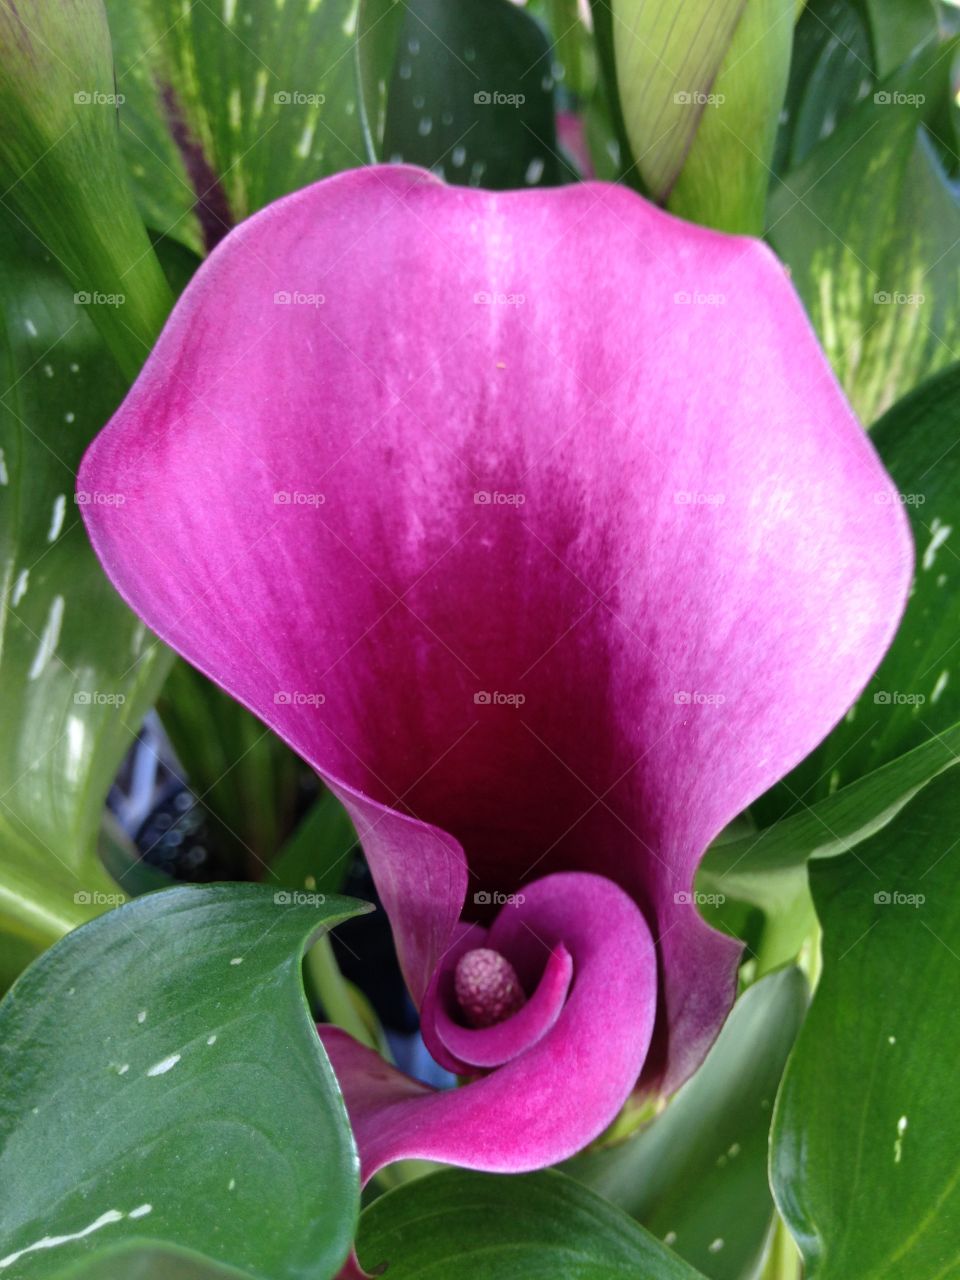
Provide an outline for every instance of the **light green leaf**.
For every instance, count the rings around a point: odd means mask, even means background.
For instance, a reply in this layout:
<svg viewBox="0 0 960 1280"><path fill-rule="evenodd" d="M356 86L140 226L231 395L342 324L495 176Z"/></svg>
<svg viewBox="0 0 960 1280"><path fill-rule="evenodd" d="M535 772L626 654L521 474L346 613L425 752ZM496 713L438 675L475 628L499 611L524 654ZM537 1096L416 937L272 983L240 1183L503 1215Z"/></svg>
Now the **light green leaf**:
<svg viewBox="0 0 960 1280"><path fill-rule="evenodd" d="M87 310L128 379L138 371L171 306L170 293L129 190L117 140L117 89L114 80L110 38L101 0L82 0L66 6L41 0L20 0L0 7L0 115L5 123L0 135L0 203L20 225L29 228L49 255L57 260L76 292L88 300Z"/></svg>
<svg viewBox="0 0 960 1280"><path fill-rule="evenodd" d="M651 5L642 0L612 0L612 30L621 107L632 151L650 195L686 218L731 231L761 234L778 118L787 84L795 11L794 0L678 0L674 5Z"/></svg>
<svg viewBox="0 0 960 1280"><path fill-rule="evenodd" d="M797 968L775 972L749 988L737 1003L703 1065L648 1128L612 1149L588 1152L566 1165L566 1171L639 1220L652 1234L669 1240L673 1249L712 1280L740 1280L756 1273L775 1211L767 1180L768 1137L774 1100L783 1068L805 1014L807 997L805 980Z"/></svg>
<svg viewBox="0 0 960 1280"><path fill-rule="evenodd" d="M811 867L812 889L823 927L823 969L821 981L784 1079L774 1121L772 1175L778 1204L801 1248L810 1280L951 1280L960 1266L960 1081L955 1067L960 1051L960 1024L955 1016L960 987L960 869L955 846L960 820L960 794L953 774L936 780L890 825L850 856Z"/></svg>
<svg viewBox="0 0 960 1280"><path fill-rule="evenodd" d="M949 91L950 46L928 47L856 107L771 193L768 237L789 268L833 366L856 410L867 424L928 375L949 363L960 339L960 209L945 180L937 155L921 128Z"/></svg>
<svg viewBox="0 0 960 1280"><path fill-rule="evenodd" d="M133 1242L177 1246L261 1280L325 1280L336 1273L350 1246L358 1207L358 1162L339 1090L306 1005L300 971L304 947L322 931L365 908L350 899L276 901L272 891L246 884L177 888L139 898L72 933L43 955L15 984L0 1008L4 1087L0 1100L0 1184L17 1189L0 1204L0 1231L10 1280L66 1278L77 1260Z"/></svg>
<svg viewBox="0 0 960 1280"><path fill-rule="evenodd" d="M118 404L125 386L90 321L90 307L78 305L55 263L43 260L33 240L5 226L0 254L0 369L0 573L0 699L5 727L0 737L0 926L15 942L4 948L0 979L12 977L30 955L106 906L117 892L96 858L96 842L105 795L167 669L168 654L123 604L106 579L88 543L74 494L76 469L85 446ZM91 501L110 501L113 495L88 495Z"/></svg>
<svg viewBox="0 0 960 1280"><path fill-rule="evenodd" d="M472 1280L628 1280L697 1280L697 1273L619 1210L573 1180L555 1172L499 1177L458 1170L428 1175L379 1197L362 1214L358 1254L367 1271L380 1267L394 1280L448 1280L467 1275Z"/></svg>
<svg viewBox="0 0 960 1280"><path fill-rule="evenodd" d="M681 217L732 232L762 235L765 224L767 195L779 117L788 81L794 21L794 0L747 0L729 48L709 93L715 97L718 105L705 107L694 139L668 200L668 208Z"/></svg>

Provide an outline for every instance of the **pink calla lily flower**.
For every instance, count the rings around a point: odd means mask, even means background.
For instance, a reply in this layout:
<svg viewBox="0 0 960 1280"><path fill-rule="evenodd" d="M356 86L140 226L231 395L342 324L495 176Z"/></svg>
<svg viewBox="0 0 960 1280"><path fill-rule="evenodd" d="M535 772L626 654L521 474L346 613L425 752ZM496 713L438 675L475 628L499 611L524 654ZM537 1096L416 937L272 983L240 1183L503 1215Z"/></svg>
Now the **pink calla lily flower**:
<svg viewBox="0 0 960 1280"><path fill-rule="evenodd" d="M618 187L589 183L552 190L494 193L449 187L418 169L377 167L339 175L275 203L230 233L190 284L128 397L86 455L79 483L92 542L121 595L161 637L263 719L317 770L351 813L392 926L402 967L433 1056L471 1082L440 1093L404 1076L337 1028L321 1028L356 1131L365 1177L396 1158L421 1157L492 1171L524 1171L563 1160L604 1130L636 1087L672 1091L699 1065L733 1002L739 946L703 922L691 890L703 850L727 823L814 747L861 691L893 635L906 596L913 550L890 482L828 368L783 268L762 244L683 223Z"/></svg>

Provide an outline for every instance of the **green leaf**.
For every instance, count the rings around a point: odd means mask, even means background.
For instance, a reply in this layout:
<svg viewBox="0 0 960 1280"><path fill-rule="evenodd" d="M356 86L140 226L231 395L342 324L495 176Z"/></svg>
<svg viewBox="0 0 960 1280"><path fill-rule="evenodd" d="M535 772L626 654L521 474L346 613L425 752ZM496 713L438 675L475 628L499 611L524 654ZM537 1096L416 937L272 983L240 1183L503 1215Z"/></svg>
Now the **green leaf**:
<svg viewBox="0 0 960 1280"><path fill-rule="evenodd" d="M849 110L875 88L875 75L869 28L861 4L854 0L811 0L798 20L795 32L789 80L773 166L777 174L797 167L817 144L832 133Z"/></svg>
<svg viewBox="0 0 960 1280"><path fill-rule="evenodd" d="M937 11L933 0L898 0L893 5L887 0L862 0L869 16L878 73L882 77L890 73L909 58L937 32Z"/></svg>
<svg viewBox="0 0 960 1280"><path fill-rule="evenodd" d="M774 1209L767 1179L768 1136L773 1103L785 1062L802 1023L807 1003L806 982L798 969L789 968L770 975L748 989L738 1001L703 1065L650 1126L616 1147L589 1152L571 1161L565 1170L638 1219L653 1234L668 1241L680 1255L712 1280L736 1280L753 1275L762 1256Z"/></svg>
<svg viewBox="0 0 960 1280"><path fill-rule="evenodd" d="M39 0L20 0L0 7L0 115L6 123L0 134L0 203L21 226L26 226L61 267L77 293L87 297L90 315L128 379L136 375L171 306L170 293L129 190L117 140L117 101L110 42L101 0L80 0L68 6Z"/></svg>
<svg viewBox="0 0 960 1280"><path fill-rule="evenodd" d="M431 1174L381 1196L362 1214L358 1250L359 1258L368 1271L380 1267L394 1280L450 1280L459 1275L475 1280L609 1280L696 1280L698 1274L619 1210L574 1181L555 1172L499 1177L458 1170Z"/></svg>
<svg viewBox="0 0 960 1280"><path fill-rule="evenodd" d="M759 234L763 231L767 185L779 114L787 84L795 11L794 0L678 0L672 5L651 5L642 0L612 0L612 31L621 106L629 140L645 185L653 197L686 218L724 229Z"/></svg>
<svg viewBox="0 0 960 1280"><path fill-rule="evenodd" d="M732 40L709 93L716 97L718 105L705 107L694 139L668 200L668 208L681 217L732 232L762 235L766 222L766 203L779 118L788 82L795 11L795 0L750 0L744 5Z"/></svg>
<svg viewBox="0 0 960 1280"><path fill-rule="evenodd" d="M0 1037L4 1058L4 1088L0 1103L0 1184L18 1191L0 1206L0 1231L12 1280L58 1277L78 1259L134 1241L178 1246L262 1280L325 1280L336 1272L351 1244L358 1204L358 1163L342 1101L305 1001L300 970L305 945L322 931L365 908L350 899L276 901L273 892L257 886L182 887L146 895L86 925L59 942L23 974L0 1006ZM50 1245L49 1238L83 1234L82 1239Z"/></svg>
<svg viewBox="0 0 960 1280"><path fill-rule="evenodd" d="M391 74L395 62L405 8L405 0L359 0L355 51L359 91L358 101L368 160L373 163L383 160L383 141L386 122L387 98Z"/></svg>
<svg viewBox="0 0 960 1280"><path fill-rule="evenodd" d="M896 404L874 427L873 440L896 485L910 522L917 551L917 571L905 614L892 645L861 699L820 747L756 808L764 821L795 807L799 799L812 804L952 728L960 719L960 647L957 640L956 618L960 599L960 564L956 531L960 525L960 451L951 445L960 411L960 365L954 365Z"/></svg>
<svg viewBox="0 0 960 1280"><path fill-rule="evenodd" d="M929 47L883 83L877 93L866 98L771 193L768 238L787 264L833 366L860 417L868 424L925 377L949 363L960 339L960 209L946 182L938 157L921 127L949 91L950 45Z"/></svg>
<svg viewBox="0 0 960 1280"><path fill-rule="evenodd" d="M102 1249L87 1260L82 1260L59 1275L56 1280L122 1280L166 1280L242 1280L250 1280L249 1273L243 1273L233 1268L225 1268L208 1260L170 1248L149 1248L135 1243L113 1249Z"/></svg>
<svg viewBox="0 0 960 1280"><path fill-rule="evenodd" d="M276 198L338 171L365 163L366 151L358 95L355 44L358 0L291 0L270 9L241 0L183 5L180 0L106 0L116 59L117 85L126 98L120 116L121 142L143 214L156 231L180 238L196 251L213 246L230 227Z"/></svg>
<svg viewBox="0 0 960 1280"><path fill-rule="evenodd" d="M312 807L282 848L279 855L270 867L267 877L270 883L295 889L332 893L340 890L349 867L348 857L357 843L357 836L350 818L343 806L331 792L325 791Z"/></svg>
<svg viewBox="0 0 960 1280"><path fill-rule="evenodd" d="M707 852L700 869L698 886L706 892L718 891L765 908L781 877L786 894L794 892L797 877L808 858L831 858L843 854L881 830L931 780L960 762L960 723L860 779L796 813L750 835L715 843Z"/></svg>
<svg viewBox="0 0 960 1280"><path fill-rule="evenodd" d="M508 0L412 0L407 1L388 97L383 155L392 162L404 161L432 169L452 183L495 189L555 185L564 176L574 176L559 156L555 132L551 48L542 30L530 16Z"/></svg>
<svg viewBox="0 0 960 1280"><path fill-rule="evenodd" d="M85 446L118 404L125 385L91 323L89 306L78 306L55 264L43 259L33 240L4 225L0 255L0 364L5 391L0 400L0 575L3 585L0 619L0 700L5 728L0 735L0 925L16 944L4 949L0 978L11 978L31 955L108 904L95 899L117 893L95 855L104 797L167 669L168 654L118 598L90 549L74 496L76 470Z"/></svg>
<svg viewBox="0 0 960 1280"><path fill-rule="evenodd" d="M774 1121L772 1175L778 1204L802 1250L810 1280L945 1280L958 1274L960 1229L960 1029L956 1014L960 979L960 867L955 846L960 822L960 796L954 775L934 782L888 827L850 856L811 867L812 889L823 927L823 971L819 986L784 1079Z"/></svg>

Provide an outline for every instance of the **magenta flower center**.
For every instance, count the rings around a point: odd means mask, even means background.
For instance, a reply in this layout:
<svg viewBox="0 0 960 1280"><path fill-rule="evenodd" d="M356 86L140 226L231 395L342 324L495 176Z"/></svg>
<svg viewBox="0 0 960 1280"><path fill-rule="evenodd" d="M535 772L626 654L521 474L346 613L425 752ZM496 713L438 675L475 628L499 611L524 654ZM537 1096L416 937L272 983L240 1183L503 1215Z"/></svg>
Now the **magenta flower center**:
<svg viewBox="0 0 960 1280"><path fill-rule="evenodd" d="M500 953L490 948L478 948L466 952L458 961L455 972L455 992L459 1006L468 1024L476 1028L486 1028L502 1022L520 1010L526 1002L526 995L511 963Z"/></svg>

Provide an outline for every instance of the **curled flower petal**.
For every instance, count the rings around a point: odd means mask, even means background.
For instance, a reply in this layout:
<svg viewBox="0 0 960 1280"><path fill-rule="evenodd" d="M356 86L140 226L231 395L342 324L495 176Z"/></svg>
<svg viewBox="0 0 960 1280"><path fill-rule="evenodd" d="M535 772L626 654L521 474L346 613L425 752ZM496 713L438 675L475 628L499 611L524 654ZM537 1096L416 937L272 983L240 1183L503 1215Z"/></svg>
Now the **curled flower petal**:
<svg viewBox="0 0 960 1280"><path fill-rule="evenodd" d="M637 1075L650 1042L656 1007L656 949L641 913L627 895L604 877L570 872L553 874L529 886L522 907L504 909L497 921L498 949L531 965L563 946L572 958L573 977L568 996L552 1027L525 1050L489 1074L456 1090L434 1091L403 1075L337 1028L321 1027L322 1038L341 1084L360 1152L364 1181L385 1164L401 1158L433 1159L493 1172L523 1172L572 1155L615 1118Z"/></svg>
<svg viewBox="0 0 960 1280"><path fill-rule="evenodd" d="M420 1007L462 925L497 930L488 902L567 872L588 872L623 890L655 939L659 977L653 1041L637 1061L644 1030L609 1010L602 1052L576 1038L583 978L574 948L572 985L555 1024L514 1059L447 1099L404 1085L425 1116L451 1119L446 1147L433 1120L402 1115L437 1157L494 1169L553 1162L601 1126L632 1061L648 1086L672 1090L700 1063L732 1002L739 947L703 922L692 894L695 870L709 840L820 741L861 690L893 636L913 561L905 519L889 480L839 390L783 269L764 245L681 223L623 189L596 183L501 194L445 186L420 170L375 168L337 176L268 207L226 238L191 282L129 396L86 455L79 480L90 537L122 596L166 641L260 716L317 769L350 810L390 919L407 984ZM538 1120L525 1077L534 1061L546 1072L543 1096L559 1112ZM399 1122L383 1134L357 1119L379 1158L402 1150ZM514 1124L495 1124L483 1101L516 1092ZM328 1032L340 1064L370 1063ZM592 1070L615 1083L594 1108ZM342 1077L349 1103L368 1087Z"/></svg>

